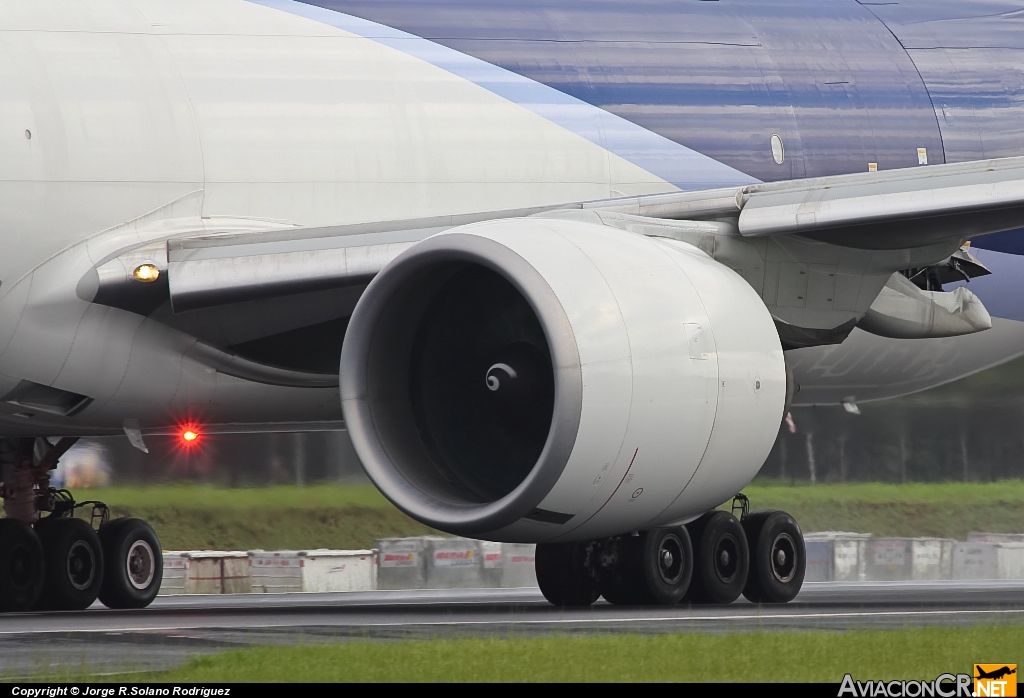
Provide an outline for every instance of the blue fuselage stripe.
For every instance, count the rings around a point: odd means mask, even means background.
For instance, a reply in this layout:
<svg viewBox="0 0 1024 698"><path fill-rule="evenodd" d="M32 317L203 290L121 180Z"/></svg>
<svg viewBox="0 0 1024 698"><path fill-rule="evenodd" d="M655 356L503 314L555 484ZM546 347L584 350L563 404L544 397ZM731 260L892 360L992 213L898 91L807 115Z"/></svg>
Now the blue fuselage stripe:
<svg viewBox="0 0 1024 698"><path fill-rule="evenodd" d="M594 106L588 102L522 75L409 33L358 17L289 0L249 0L255 3L290 12L378 42L427 62L476 84L551 121L656 175L679 188L688 190L756 183L756 179L632 122Z"/></svg>

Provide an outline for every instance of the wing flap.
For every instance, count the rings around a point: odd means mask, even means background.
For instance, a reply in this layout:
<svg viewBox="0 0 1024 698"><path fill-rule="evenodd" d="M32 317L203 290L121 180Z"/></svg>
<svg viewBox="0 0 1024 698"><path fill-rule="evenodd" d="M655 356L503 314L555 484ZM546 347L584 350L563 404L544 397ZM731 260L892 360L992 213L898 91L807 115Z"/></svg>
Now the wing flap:
<svg viewBox="0 0 1024 698"><path fill-rule="evenodd" d="M847 246L872 249L894 249L916 247L951 238L966 238L1024 226L1024 157L971 163L930 166L887 173L867 173L746 187L742 194L743 202L738 221L739 232L746 237L785 234L800 234Z"/></svg>

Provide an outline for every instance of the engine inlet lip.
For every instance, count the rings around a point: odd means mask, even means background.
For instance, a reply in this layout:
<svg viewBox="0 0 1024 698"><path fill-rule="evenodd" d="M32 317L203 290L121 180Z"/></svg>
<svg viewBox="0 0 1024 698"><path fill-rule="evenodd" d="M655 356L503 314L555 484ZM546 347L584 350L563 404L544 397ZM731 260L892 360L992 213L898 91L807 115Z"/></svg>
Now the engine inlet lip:
<svg viewBox="0 0 1024 698"><path fill-rule="evenodd" d="M343 412L354 446L370 479L393 504L414 518L439 529L458 534L479 535L511 525L537 507L559 479L576 442L582 413L582 370L574 333L563 306L541 274L525 259L504 243L480 234L449 232L436 235L405 251L376 276L362 296L353 313L345 337L340 364L340 389ZM393 462L378 439L373 406L370 401L368 364L382 313L407 280L435 265L460 262L482 266L505 278L525 298L541 324L550 352L556 382L551 429L537 462L517 488L491 503L460 502L440 499L417 488Z"/></svg>

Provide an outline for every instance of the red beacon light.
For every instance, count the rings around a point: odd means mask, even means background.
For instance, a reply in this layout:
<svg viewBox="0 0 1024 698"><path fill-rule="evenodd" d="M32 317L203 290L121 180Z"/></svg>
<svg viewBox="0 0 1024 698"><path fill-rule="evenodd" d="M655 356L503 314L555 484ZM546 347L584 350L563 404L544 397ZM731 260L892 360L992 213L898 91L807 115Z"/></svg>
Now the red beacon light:
<svg viewBox="0 0 1024 698"><path fill-rule="evenodd" d="M185 428L181 433L181 438L185 443L190 445L195 443L199 437L199 433L197 429L193 428Z"/></svg>

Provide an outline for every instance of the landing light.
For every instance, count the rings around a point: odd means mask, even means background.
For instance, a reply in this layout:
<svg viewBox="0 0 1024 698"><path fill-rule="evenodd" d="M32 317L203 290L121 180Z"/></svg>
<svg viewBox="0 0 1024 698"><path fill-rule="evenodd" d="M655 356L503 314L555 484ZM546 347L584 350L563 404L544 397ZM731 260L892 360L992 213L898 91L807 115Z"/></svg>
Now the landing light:
<svg viewBox="0 0 1024 698"><path fill-rule="evenodd" d="M157 281L160 275L160 271L154 264L148 263L137 266L132 273L134 279L141 282L147 283Z"/></svg>

